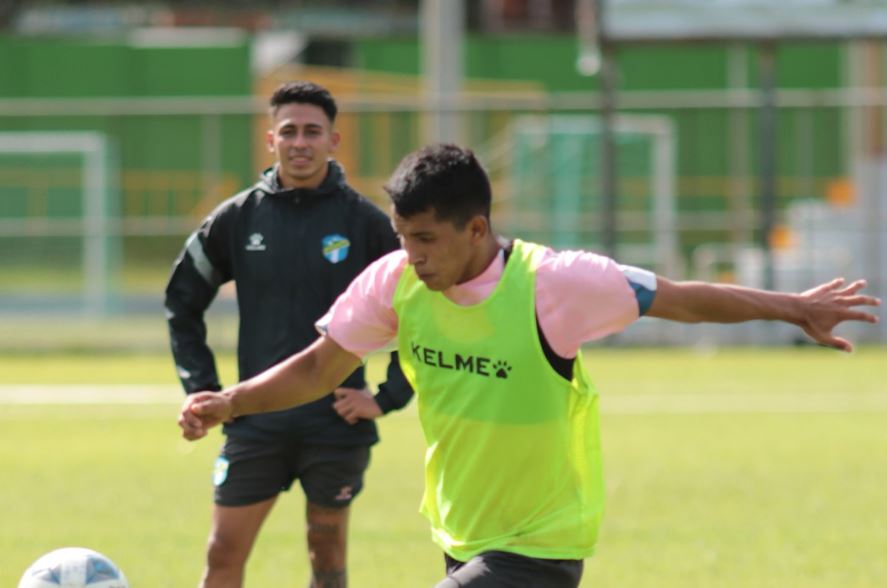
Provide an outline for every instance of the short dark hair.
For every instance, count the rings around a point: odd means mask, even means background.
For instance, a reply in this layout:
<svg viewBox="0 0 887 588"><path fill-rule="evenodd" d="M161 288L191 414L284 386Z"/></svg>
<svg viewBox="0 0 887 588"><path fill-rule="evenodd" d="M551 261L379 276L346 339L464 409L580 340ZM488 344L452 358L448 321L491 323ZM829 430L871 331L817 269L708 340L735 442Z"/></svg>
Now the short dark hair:
<svg viewBox="0 0 887 588"><path fill-rule="evenodd" d="M307 104L312 104L322 108L330 122L334 123L338 111L336 102L328 90L322 86L308 81L291 81L280 85L271 96L270 103L270 112L273 117L281 106L292 103Z"/></svg>
<svg viewBox="0 0 887 588"><path fill-rule="evenodd" d="M492 194L488 175L471 150L452 144L434 144L422 148L407 155L398 166L384 187L390 198L398 215L405 218L433 209L437 219L450 221L461 230L473 216L482 215L489 220Z"/></svg>

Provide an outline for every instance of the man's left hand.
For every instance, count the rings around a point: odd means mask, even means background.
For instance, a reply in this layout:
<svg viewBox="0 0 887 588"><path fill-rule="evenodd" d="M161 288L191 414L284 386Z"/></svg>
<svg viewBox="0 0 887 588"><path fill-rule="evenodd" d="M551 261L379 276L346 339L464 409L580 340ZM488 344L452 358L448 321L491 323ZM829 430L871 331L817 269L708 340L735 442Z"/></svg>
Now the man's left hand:
<svg viewBox="0 0 887 588"><path fill-rule="evenodd" d="M833 329L844 321L851 320L878 323L877 315L854 308L858 306L880 306L880 300L874 297L858 294L866 285L865 280L858 280L846 286L842 277L803 292L800 296L805 311L799 325L813 340L823 345L849 352L853 350L853 345L847 340L832 333Z"/></svg>

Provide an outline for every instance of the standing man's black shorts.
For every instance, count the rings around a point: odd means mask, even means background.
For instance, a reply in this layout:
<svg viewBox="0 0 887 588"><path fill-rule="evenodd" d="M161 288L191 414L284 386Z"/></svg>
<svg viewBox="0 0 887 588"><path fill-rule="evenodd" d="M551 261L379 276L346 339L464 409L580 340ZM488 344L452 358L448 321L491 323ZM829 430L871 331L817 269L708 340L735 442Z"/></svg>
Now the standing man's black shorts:
<svg viewBox="0 0 887 588"><path fill-rule="evenodd" d="M583 560L560 560L533 558L500 551L491 551L479 554L467 562L461 562L445 555L447 577L437 584L434 588L577 588L583 572Z"/></svg>
<svg viewBox="0 0 887 588"><path fill-rule="evenodd" d="M300 442L275 443L232 437L228 437L215 464L213 476L215 504L222 506L243 506L263 501L288 490L298 478L309 502L324 507L339 508L348 506L362 489L364 473L370 462L370 446L342 446L305 444Z"/></svg>

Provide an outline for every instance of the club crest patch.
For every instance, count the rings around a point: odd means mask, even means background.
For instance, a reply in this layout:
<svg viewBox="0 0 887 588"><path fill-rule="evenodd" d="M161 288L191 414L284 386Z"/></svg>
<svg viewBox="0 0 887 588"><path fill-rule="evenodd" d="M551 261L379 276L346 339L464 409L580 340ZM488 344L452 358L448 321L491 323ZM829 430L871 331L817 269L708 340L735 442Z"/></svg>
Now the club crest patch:
<svg viewBox="0 0 887 588"><path fill-rule="evenodd" d="M344 236L337 234L332 234L322 238L322 251L325 258L332 263L338 263L346 259L348 255L350 247L350 241Z"/></svg>
<svg viewBox="0 0 887 588"><path fill-rule="evenodd" d="M220 486L226 481L229 468L229 460L223 456L219 456L215 462L213 473L213 484L216 486Z"/></svg>
<svg viewBox="0 0 887 588"><path fill-rule="evenodd" d="M260 233L254 233L249 236L249 243L244 247L248 251L265 251L267 247L266 246L263 235Z"/></svg>

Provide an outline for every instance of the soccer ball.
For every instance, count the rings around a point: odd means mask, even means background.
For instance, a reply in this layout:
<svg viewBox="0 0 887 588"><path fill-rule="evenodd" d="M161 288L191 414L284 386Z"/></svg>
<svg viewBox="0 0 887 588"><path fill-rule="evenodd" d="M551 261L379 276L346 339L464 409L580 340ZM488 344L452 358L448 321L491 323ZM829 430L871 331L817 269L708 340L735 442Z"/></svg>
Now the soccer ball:
<svg viewBox="0 0 887 588"><path fill-rule="evenodd" d="M24 573L17 588L129 588L129 584L121 570L107 557L93 550L77 547L67 547L52 551L36 560Z"/></svg>

